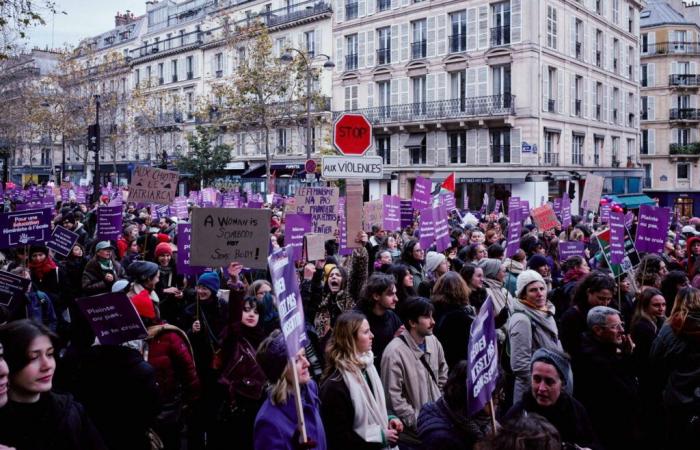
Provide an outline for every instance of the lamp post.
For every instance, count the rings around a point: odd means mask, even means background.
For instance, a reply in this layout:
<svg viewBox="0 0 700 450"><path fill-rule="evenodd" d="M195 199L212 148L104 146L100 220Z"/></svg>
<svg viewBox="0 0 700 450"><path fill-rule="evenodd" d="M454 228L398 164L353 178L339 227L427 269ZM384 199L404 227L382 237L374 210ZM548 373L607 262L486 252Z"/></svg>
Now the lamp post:
<svg viewBox="0 0 700 450"><path fill-rule="evenodd" d="M93 185L93 197L95 202L99 202L100 193L101 193L99 153L100 153L100 129L99 120L100 98L100 94L94 95L96 109L95 124L95 139L94 143L95 161L95 167Z"/></svg>
<svg viewBox="0 0 700 450"><path fill-rule="evenodd" d="M312 139L311 128L311 84L312 78L311 65L313 61L308 58L308 54L295 48L287 48L286 52L280 57L280 60L285 63L289 63L293 61L293 57L291 52L296 52L303 60L306 72L306 158L311 160ZM325 54L314 55L314 57L324 57L326 60L322 67L325 69L331 69L335 67L335 64L331 61L331 57Z"/></svg>

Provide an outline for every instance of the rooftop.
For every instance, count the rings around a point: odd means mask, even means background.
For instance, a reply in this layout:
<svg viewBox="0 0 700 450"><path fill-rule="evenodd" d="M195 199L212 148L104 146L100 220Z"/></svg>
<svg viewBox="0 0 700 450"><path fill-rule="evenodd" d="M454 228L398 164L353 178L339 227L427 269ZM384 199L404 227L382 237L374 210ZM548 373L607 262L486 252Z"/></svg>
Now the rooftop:
<svg viewBox="0 0 700 450"><path fill-rule="evenodd" d="M647 0L647 6L640 14L640 26L641 28L665 25L700 25L686 17L684 13L677 10L667 1L661 0Z"/></svg>

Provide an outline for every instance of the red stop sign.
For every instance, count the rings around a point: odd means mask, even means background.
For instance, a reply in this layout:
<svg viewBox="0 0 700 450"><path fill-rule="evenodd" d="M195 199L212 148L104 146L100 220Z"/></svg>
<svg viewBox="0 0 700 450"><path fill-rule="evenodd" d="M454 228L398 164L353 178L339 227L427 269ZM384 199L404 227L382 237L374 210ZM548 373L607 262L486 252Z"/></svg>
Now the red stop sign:
<svg viewBox="0 0 700 450"><path fill-rule="evenodd" d="M336 148L344 155L363 155L372 145L372 126L365 116L361 114L351 113L345 113L338 118L334 125L333 142Z"/></svg>

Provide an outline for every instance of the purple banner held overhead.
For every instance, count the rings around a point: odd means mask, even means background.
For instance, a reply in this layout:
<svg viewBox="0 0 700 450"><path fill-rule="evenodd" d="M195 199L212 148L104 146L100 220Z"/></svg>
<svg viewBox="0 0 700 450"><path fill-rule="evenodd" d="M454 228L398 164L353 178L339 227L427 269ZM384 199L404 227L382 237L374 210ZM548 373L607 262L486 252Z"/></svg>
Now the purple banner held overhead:
<svg viewBox="0 0 700 450"><path fill-rule="evenodd" d="M413 215L412 200L400 200L400 225L402 230L412 225L413 221L414 213Z"/></svg>
<svg viewBox="0 0 700 450"><path fill-rule="evenodd" d="M431 193L432 186L432 182L428 179L419 176L416 178L413 193L412 202L412 206L414 210L423 210L430 207L432 202Z"/></svg>
<svg viewBox="0 0 700 450"><path fill-rule="evenodd" d="M529 202L528 200L524 200L520 199L520 204L521 212L520 221L523 221L527 219L530 215L530 207Z"/></svg>
<svg viewBox="0 0 700 450"><path fill-rule="evenodd" d="M433 208L433 224L435 232L435 239L436 249L438 252L442 252L448 248L451 244L450 233L450 228L448 220L448 215L447 210L441 206L437 208ZM422 248L427 249L427 246Z"/></svg>
<svg viewBox="0 0 700 450"><path fill-rule="evenodd" d="M51 209L34 209L36 210L17 211L0 214L0 248L9 248L23 245L44 243L49 239L50 225L52 218Z"/></svg>
<svg viewBox="0 0 700 450"><path fill-rule="evenodd" d="M383 195L383 228L388 232L394 232L401 229L401 201L398 196L388 195Z"/></svg>
<svg viewBox="0 0 700 450"><path fill-rule="evenodd" d="M574 256L578 256L585 257L585 244L580 241L559 241L559 260L562 262L566 261L569 257Z"/></svg>
<svg viewBox="0 0 700 450"><path fill-rule="evenodd" d="M311 214L288 214L285 218L285 241L290 252L290 256L294 262L303 259L303 249L304 235L311 232L312 226L312 218Z"/></svg>
<svg viewBox="0 0 700 450"><path fill-rule="evenodd" d="M561 198L557 197L559 198L554 198L553 203L552 205L553 209L557 215L561 215L562 203L562 198Z"/></svg>
<svg viewBox="0 0 700 450"><path fill-rule="evenodd" d="M146 330L135 308L125 293L109 293L76 299L76 303L83 315L87 319L92 330L101 345L118 345L133 340L146 338L147 334Z"/></svg>
<svg viewBox="0 0 700 450"><path fill-rule="evenodd" d="M198 275L206 271L207 268L202 266L193 266L190 264L191 242L191 224L187 223L179 223L177 227L177 245L178 249L177 254L177 273L184 275Z"/></svg>
<svg viewBox="0 0 700 450"><path fill-rule="evenodd" d="M122 206L102 206L97 208L97 240L118 240L122 231Z"/></svg>
<svg viewBox="0 0 700 450"><path fill-rule="evenodd" d="M638 252L653 253L662 253L669 228L670 217L666 209L659 207L646 205L642 205L639 210L639 214L635 246Z"/></svg>
<svg viewBox="0 0 700 450"><path fill-rule="evenodd" d="M502 200L495 200L493 213L498 215L500 212L502 204Z"/></svg>
<svg viewBox="0 0 700 450"><path fill-rule="evenodd" d="M456 200L453 192L447 191L448 192L443 192L439 194L439 201L440 205L444 206L448 211L456 208Z"/></svg>
<svg viewBox="0 0 700 450"><path fill-rule="evenodd" d="M307 337L305 331L305 323L298 278L293 260L290 256L290 251L288 247L283 247L268 257L268 265L270 272L272 284L277 301L277 307L279 314L281 328L285 339L288 355L294 357L307 342Z"/></svg>
<svg viewBox="0 0 700 450"><path fill-rule="evenodd" d="M522 222L518 221L510 221L508 225L507 246L506 245L505 256L508 258L512 257L517 252L520 247L520 241L522 229Z"/></svg>
<svg viewBox="0 0 700 450"><path fill-rule="evenodd" d="M561 208L561 213L562 227L565 229L572 225L571 212L571 205L569 196L566 194L562 197Z"/></svg>
<svg viewBox="0 0 700 450"><path fill-rule="evenodd" d="M510 197L508 200L508 218L509 222L522 222L521 218L522 216L520 206L520 197Z"/></svg>
<svg viewBox="0 0 700 450"><path fill-rule="evenodd" d="M622 264L625 254L625 237L626 233L623 213L619 212L610 212L610 262L613 264Z"/></svg>
<svg viewBox="0 0 700 450"><path fill-rule="evenodd" d="M420 244L422 249L424 249L426 254L429 248L433 243L435 239L435 235L434 220L433 213L434 209L430 208L426 208L420 211Z"/></svg>
<svg viewBox="0 0 700 450"><path fill-rule="evenodd" d="M600 217L601 223L609 223L610 219L611 207L611 205L606 203L607 204L604 204L600 205Z"/></svg>
<svg viewBox="0 0 700 450"><path fill-rule="evenodd" d="M68 256L78 239L78 234L67 229L62 226L58 225L53 231L51 238L46 244L47 247L55 251L56 253L65 257Z"/></svg>
<svg viewBox="0 0 700 450"><path fill-rule="evenodd" d="M495 390L498 376L497 340L495 327L493 306L491 298L487 297L476 318L471 324L467 355L468 364L471 369L467 374L467 416L473 416L482 410L492 397Z"/></svg>

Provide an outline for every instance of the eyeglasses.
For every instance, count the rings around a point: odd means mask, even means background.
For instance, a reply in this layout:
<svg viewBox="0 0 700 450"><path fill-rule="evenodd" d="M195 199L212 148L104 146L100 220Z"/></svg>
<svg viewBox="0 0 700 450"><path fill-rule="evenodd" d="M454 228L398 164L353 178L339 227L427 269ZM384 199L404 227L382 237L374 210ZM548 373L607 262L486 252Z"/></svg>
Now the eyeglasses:
<svg viewBox="0 0 700 450"><path fill-rule="evenodd" d="M612 325L606 325L603 327L608 328L614 330L624 330L624 326L625 326L624 322L620 322L620 323Z"/></svg>

